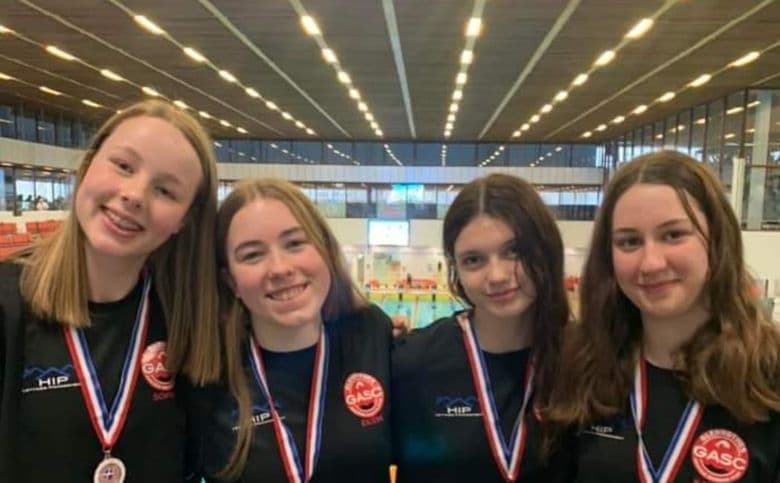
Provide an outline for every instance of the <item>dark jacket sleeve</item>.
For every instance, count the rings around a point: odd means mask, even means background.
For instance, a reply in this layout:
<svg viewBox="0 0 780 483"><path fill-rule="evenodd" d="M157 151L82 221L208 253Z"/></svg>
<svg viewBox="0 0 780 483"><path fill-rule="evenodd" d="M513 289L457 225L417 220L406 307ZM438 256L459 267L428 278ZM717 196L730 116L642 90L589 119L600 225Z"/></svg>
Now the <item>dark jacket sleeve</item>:
<svg viewBox="0 0 780 483"><path fill-rule="evenodd" d="M22 369L24 352L24 332L21 322L22 303L19 288L20 266L3 262L0 266L0 481L4 482L19 481L20 477L16 466L18 447L18 427Z"/></svg>

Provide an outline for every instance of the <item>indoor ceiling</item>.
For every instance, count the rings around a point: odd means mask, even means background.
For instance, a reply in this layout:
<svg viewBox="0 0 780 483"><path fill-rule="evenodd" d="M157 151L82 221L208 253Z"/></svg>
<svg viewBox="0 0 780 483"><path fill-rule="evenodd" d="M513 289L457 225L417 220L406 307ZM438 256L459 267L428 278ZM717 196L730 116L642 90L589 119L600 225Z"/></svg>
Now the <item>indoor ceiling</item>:
<svg viewBox="0 0 780 483"><path fill-rule="evenodd" d="M748 86L776 87L780 85L780 1L756 0L299 0L0 0L0 97L3 101L18 99L101 121L121 106L145 96L144 87L210 116L204 122L216 137L247 137L267 139L329 140L590 142L609 139L631 128ZM655 20L649 31L635 40L625 36L643 17ZM465 35L471 17L481 18L481 32L475 36ZM300 18L306 15L315 21L318 33L308 35ZM741 68L731 63L753 51L761 55ZM154 34L136 20L141 14L163 31ZM617 55L602 67L593 63L608 49ZM198 62L182 51L189 46L206 58ZM688 84L704 73L713 77L696 88ZM586 83L574 87L571 82L582 73L589 74ZM474 54L470 63L461 63L466 48ZM630 114L638 105L648 105L646 113ZM657 99L668 91L676 95L664 103ZM457 74L465 74L466 84L456 84ZM328 63L323 48L333 55Z"/></svg>

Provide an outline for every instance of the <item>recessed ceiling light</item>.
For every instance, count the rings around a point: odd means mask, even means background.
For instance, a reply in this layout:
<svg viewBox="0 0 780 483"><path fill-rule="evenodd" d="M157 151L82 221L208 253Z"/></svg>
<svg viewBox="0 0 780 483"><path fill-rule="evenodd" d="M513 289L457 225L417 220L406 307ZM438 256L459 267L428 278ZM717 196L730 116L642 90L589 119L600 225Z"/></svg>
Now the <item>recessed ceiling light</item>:
<svg viewBox="0 0 780 483"><path fill-rule="evenodd" d="M756 60L760 56L760 52L756 51L753 51L749 53L731 63L730 66L736 67L740 67L750 63Z"/></svg>
<svg viewBox="0 0 780 483"><path fill-rule="evenodd" d="M88 99L84 99L83 98L82 103L90 107L97 108L103 107L101 105L95 102Z"/></svg>
<svg viewBox="0 0 780 483"><path fill-rule="evenodd" d="M46 46L45 50L52 55L68 61L72 61L76 59L76 57L64 51L53 45L48 45L50 46Z"/></svg>
<svg viewBox="0 0 780 483"><path fill-rule="evenodd" d="M676 96L675 92L671 91L668 91L659 97L658 100L660 102L667 102L671 100Z"/></svg>
<svg viewBox="0 0 780 483"><path fill-rule="evenodd" d="M689 83L690 88L691 87L698 87L706 83L711 79L711 75L709 74L702 74L702 75L698 77Z"/></svg>
<svg viewBox="0 0 780 483"><path fill-rule="evenodd" d="M572 85L576 86L580 86L584 84L588 79L588 75L584 73L580 73L582 74L577 75L572 82Z"/></svg>
<svg viewBox="0 0 780 483"><path fill-rule="evenodd" d="M321 52L323 57L326 62L332 64L337 62L337 58L335 54L332 49L328 48L324 48Z"/></svg>
<svg viewBox="0 0 780 483"><path fill-rule="evenodd" d="M644 113L648 108L648 106L646 105L639 105L631 112L636 115Z"/></svg>
<svg viewBox="0 0 780 483"><path fill-rule="evenodd" d="M339 70L337 74L338 80L342 83L347 85L351 84L351 79L349 75L345 72L343 70Z"/></svg>
<svg viewBox="0 0 780 483"><path fill-rule="evenodd" d="M554 99L556 102L560 102L564 100L568 97L568 92L564 90L561 91L560 91L555 95Z"/></svg>
<svg viewBox="0 0 780 483"><path fill-rule="evenodd" d="M622 123L625 119L625 117L621 115L617 116L610 122L612 122L615 124L618 124Z"/></svg>
<svg viewBox="0 0 780 483"><path fill-rule="evenodd" d="M260 96L260 94L254 89L250 87L247 87L245 90L246 94L254 98L259 98Z"/></svg>
<svg viewBox="0 0 780 483"><path fill-rule="evenodd" d="M481 32L482 26L482 22L481 18L473 17L468 20L466 31L466 37L474 37L478 36Z"/></svg>
<svg viewBox="0 0 780 483"><path fill-rule="evenodd" d="M172 103L181 109L188 109L189 107L186 103L180 100L176 100Z"/></svg>
<svg viewBox="0 0 780 483"><path fill-rule="evenodd" d="M594 63L594 65L599 66L604 66L611 62L615 58L616 54L613 50L607 50L598 57Z"/></svg>
<svg viewBox="0 0 780 483"><path fill-rule="evenodd" d="M226 70L223 69L218 71L218 72L220 76L221 77L228 82L233 83L237 81L236 77L233 74Z"/></svg>
<svg viewBox="0 0 780 483"><path fill-rule="evenodd" d="M637 39L644 35L653 25L654 21L649 18L643 18L633 26L625 36L627 38L633 39Z"/></svg>
<svg viewBox="0 0 780 483"><path fill-rule="evenodd" d="M312 17L308 15L301 16L301 23L306 33L310 35L317 35L322 34L317 23Z"/></svg>
<svg viewBox="0 0 780 483"><path fill-rule="evenodd" d="M207 58L195 49L191 47L186 47L182 49L186 55L195 61L199 63L206 62Z"/></svg>
<svg viewBox="0 0 780 483"><path fill-rule="evenodd" d="M159 97L160 93L154 89L150 87L144 86L143 88L142 86L142 91L146 94L153 97Z"/></svg>
<svg viewBox="0 0 780 483"><path fill-rule="evenodd" d="M113 81L124 81L124 78L123 78L109 69L102 69L100 72L103 76Z"/></svg>
<svg viewBox="0 0 780 483"><path fill-rule="evenodd" d="M473 60L473 51L468 49L464 50L463 49L460 59L460 63L466 65L471 64Z"/></svg>
<svg viewBox="0 0 780 483"><path fill-rule="evenodd" d="M151 33L157 35L161 35L165 33L165 31L153 22L146 17L142 15L135 15L134 20L142 27Z"/></svg>
<svg viewBox="0 0 780 483"><path fill-rule="evenodd" d="M466 84L467 80L467 75L465 72L461 72L457 74L456 79L456 84L458 85L462 85Z"/></svg>
<svg viewBox="0 0 780 483"><path fill-rule="evenodd" d="M550 104L546 104L539 110L543 113L548 113L552 110L553 106Z"/></svg>

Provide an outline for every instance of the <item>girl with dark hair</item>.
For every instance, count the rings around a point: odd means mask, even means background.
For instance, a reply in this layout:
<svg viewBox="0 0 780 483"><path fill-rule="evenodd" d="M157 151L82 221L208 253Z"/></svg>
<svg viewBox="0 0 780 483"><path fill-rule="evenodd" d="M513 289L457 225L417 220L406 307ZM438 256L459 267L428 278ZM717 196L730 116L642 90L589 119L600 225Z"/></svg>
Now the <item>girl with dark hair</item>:
<svg viewBox="0 0 780 483"><path fill-rule="evenodd" d="M774 482L780 479L780 332L751 294L751 281L744 265L740 226L720 185L707 167L680 153L665 151L639 157L618 170L607 188L595 225L581 286L581 321L566 340L563 364L575 370L561 373L545 415L555 424L580 427L577 482L673 481L748 482Z"/></svg>
<svg viewBox="0 0 780 483"><path fill-rule="evenodd" d="M179 401L185 376L195 384L216 381L220 373L218 337L213 225L216 211L216 166L211 151L211 141L201 125L187 113L163 101L151 100L134 104L107 119L86 150L77 173L73 208L57 232L0 266L0 482L56 481L65 483L138 481L154 483L180 482L184 475L185 412Z"/></svg>
<svg viewBox="0 0 780 483"><path fill-rule="evenodd" d="M191 453L196 470L194 476L204 475L207 481L341 482L346 481L375 482L387 480L391 456L389 417L389 389L391 329L390 319L376 306L369 305L352 283L337 241L323 216L297 187L282 180L262 179L239 182L220 207L217 219L217 254L222 273L220 298L227 387L209 388L195 398Z"/></svg>
<svg viewBox="0 0 780 483"><path fill-rule="evenodd" d="M394 442L400 482L475 481L483 482L526 481L548 481L564 475L568 465L549 454L549 445L543 444L543 428L536 407L544 406L559 368L558 357L562 332L570 316L563 281L563 244L553 217L531 185L511 175L495 174L471 182L459 193L444 218L443 243L448 265L450 290L469 308L433 323L400 341L393 354Z"/></svg>

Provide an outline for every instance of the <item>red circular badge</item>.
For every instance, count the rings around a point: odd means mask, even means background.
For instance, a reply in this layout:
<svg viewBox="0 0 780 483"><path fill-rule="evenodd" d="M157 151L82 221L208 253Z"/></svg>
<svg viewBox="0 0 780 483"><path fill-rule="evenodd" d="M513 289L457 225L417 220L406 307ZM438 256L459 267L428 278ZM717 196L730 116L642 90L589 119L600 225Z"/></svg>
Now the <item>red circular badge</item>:
<svg viewBox="0 0 780 483"><path fill-rule="evenodd" d="M346 380L344 387L344 395L346 406L352 413L361 418L370 418L375 416L380 413L383 407L385 397L383 388L378 380L369 374L361 373L352 373Z"/></svg>
<svg viewBox="0 0 780 483"><path fill-rule="evenodd" d="M145 350L142 356L141 365L142 372L148 384L155 389L162 391L171 391L174 387L174 380L166 367L167 356L166 347L166 342L162 341L158 341L149 345Z"/></svg>
<svg viewBox="0 0 780 483"><path fill-rule="evenodd" d="M691 459L696 470L706 481L714 483L728 483L735 482L743 476L748 468L749 460L748 450L743 440L733 432L721 429L714 429L701 434L694 443L691 452Z"/></svg>

